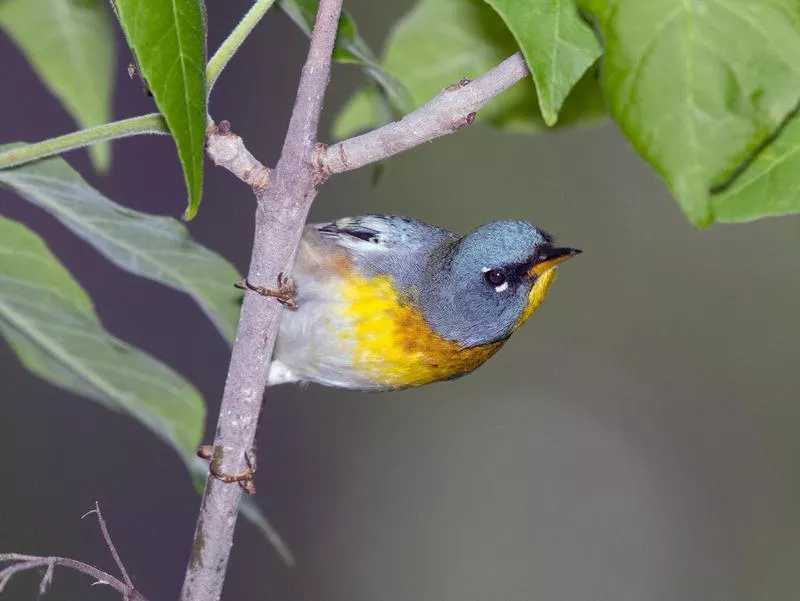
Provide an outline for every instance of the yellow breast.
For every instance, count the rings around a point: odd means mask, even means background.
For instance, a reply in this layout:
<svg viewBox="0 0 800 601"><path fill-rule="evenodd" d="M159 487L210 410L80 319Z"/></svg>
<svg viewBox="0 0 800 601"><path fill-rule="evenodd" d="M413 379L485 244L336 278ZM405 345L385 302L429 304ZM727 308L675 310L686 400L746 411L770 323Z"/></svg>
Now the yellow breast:
<svg viewBox="0 0 800 601"><path fill-rule="evenodd" d="M347 347L353 348L353 367L379 385L391 388L405 388L453 378L470 372L490 358L502 345L504 341L465 349L455 342L442 338L432 330L424 319L421 311L406 297L396 291L389 276L361 277L351 272L342 282L340 310L342 322L352 324L340 334Z"/></svg>

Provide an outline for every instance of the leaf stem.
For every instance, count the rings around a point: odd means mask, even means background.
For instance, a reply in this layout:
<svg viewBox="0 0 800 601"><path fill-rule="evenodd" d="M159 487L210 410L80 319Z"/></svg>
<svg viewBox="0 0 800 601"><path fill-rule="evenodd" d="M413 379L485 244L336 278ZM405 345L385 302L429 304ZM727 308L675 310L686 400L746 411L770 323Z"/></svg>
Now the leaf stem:
<svg viewBox="0 0 800 601"><path fill-rule="evenodd" d="M90 145L98 142L143 134L170 134L166 122L158 112L116 121L11 149L0 154L0 169L9 168ZM207 94L211 90L223 69L270 7L276 0L256 0L248 11L211 58L206 68Z"/></svg>
<svg viewBox="0 0 800 601"><path fill-rule="evenodd" d="M267 11L271 7L275 0L256 0L252 6L210 59L206 68L207 90L207 95L209 95L219 76L227 64Z"/></svg>
<svg viewBox="0 0 800 601"><path fill-rule="evenodd" d="M12 167L57 154L83 147L100 141L116 139L141 134L168 134L167 124L159 113L149 114L97 126L31 144L25 145L0 153L0 169Z"/></svg>

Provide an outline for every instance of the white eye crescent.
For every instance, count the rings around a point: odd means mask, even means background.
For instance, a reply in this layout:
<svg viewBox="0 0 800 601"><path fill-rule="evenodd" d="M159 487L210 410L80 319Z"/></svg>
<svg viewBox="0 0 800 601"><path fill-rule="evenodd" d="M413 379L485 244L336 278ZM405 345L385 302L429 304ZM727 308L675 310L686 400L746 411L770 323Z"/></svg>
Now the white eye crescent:
<svg viewBox="0 0 800 601"><path fill-rule="evenodd" d="M507 281L505 281L500 285L495 287L495 291L499 293L504 291L509 288L508 287L509 285Z"/></svg>

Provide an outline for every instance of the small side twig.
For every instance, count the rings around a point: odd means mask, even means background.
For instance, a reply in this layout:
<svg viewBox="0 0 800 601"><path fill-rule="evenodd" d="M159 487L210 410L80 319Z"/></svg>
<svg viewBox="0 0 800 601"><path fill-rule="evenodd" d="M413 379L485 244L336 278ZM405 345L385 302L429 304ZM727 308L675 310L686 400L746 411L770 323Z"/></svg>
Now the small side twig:
<svg viewBox="0 0 800 601"><path fill-rule="evenodd" d="M320 147L315 155L315 166L318 180L322 181L332 174L353 170L403 152L421 144L452 133L465 126L472 124L478 111L491 99L529 75L530 71L521 53L517 52L474 81L464 80L447 87L423 106L405 116L400 120L382 127L326 147Z"/></svg>
<svg viewBox="0 0 800 601"><path fill-rule="evenodd" d="M56 556L34 556L15 553L0 554L0 565L10 564L0 570L0 594L15 575L29 570L42 568L46 569L39 586L40 595L46 592L52 582L55 567L65 567L84 574L95 580L94 584L103 584L113 588L122 595L124 601L148 601L145 597L137 591L114 546L106 523L100 511L99 506L96 502L95 508L83 516L95 513L105 541L124 580L122 581L108 573L88 564L73 559Z"/></svg>
<svg viewBox="0 0 800 601"><path fill-rule="evenodd" d="M135 588L131 579L112 541L106 522L101 513L99 504L96 500L95 504L95 508L82 516L82 519L91 514L96 514L101 531L107 546L125 582L131 589Z"/></svg>
<svg viewBox="0 0 800 601"><path fill-rule="evenodd" d="M265 190L269 184L271 170L256 159L244 145L242 138L232 132L230 122L223 120L218 124L209 126L207 133L206 153L215 165L225 168L241 180L251 186L252 190L257 194Z"/></svg>

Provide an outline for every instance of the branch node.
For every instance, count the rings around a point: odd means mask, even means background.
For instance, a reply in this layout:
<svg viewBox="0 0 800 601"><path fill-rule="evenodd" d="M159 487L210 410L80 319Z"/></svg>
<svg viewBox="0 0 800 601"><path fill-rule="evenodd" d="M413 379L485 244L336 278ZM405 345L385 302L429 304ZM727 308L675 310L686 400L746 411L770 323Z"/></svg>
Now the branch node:
<svg viewBox="0 0 800 601"><path fill-rule="evenodd" d="M227 135L231 133L231 123L227 120L221 120L217 127L217 131L219 135Z"/></svg>
<svg viewBox="0 0 800 601"><path fill-rule="evenodd" d="M321 185L329 178L332 173L329 167L324 161L324 157L328 147L322 143L317 143L312 155L312 176L315 187ZM339 143L338 154L343 163L347 166L347 158L343 146Z"/></svg>
<svg viewBox="0 0 800 601"><path fill-rule="evenodd" d="M232 133L229 122L223 121L218 125L210 125L207 133L206 150L209 157L215 165L225 167L237 158L242 143L240 137Z"/></svg>
<svg viewBox="0 0 800 601"><path fill-rule="evenodd" d="M445 89L446 91L451 92L457 91L463 88L472 83L472 80L467 78L462 78L459 82L449 85Z"/></svg>
<svg viewBox="0 0 800 601"><path fill-rule="evenodd" d="M254 193L257 195L261 193L267 189L269 185L271 170L262 165L245 174L246 179L244 181L250 185Z"/></svg>
<svg viewBox="0 0 800 601"><path fill-rule="evenodd" d="M215 165L225 168L251 187L256 194L263 192L269 185L271 170L263 165L248 151L240 137L232 132L230 122L225 119L216 124L211 124L207 130L206 153Z"/></svg>
<svg viewBox="0 0 800 601"><path fill-rule="evenodd" d="M52 583L55 564L51 562L47 567L46 571L40 582L39 589L39 595L41 596L45 594Z"/></svg>
<svg viewBox="0 0 800 601"><path fill-rule="evenodd" d="M473 111L466 115L465 121L466 125L471 125L474 121L476 117L477 113Z"/></svg>

